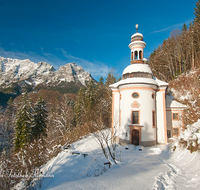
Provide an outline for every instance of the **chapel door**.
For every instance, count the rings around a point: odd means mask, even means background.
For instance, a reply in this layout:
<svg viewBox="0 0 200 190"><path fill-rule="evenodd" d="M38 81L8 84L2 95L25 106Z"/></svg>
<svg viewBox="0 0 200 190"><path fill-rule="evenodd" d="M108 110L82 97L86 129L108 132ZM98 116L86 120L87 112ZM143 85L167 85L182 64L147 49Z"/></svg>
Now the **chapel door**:
<svg viewBox="0 0 200 190"><path fill-rule="evenodd" d="M133 129L132 134L132 144L137 145L139 145L139 131L137 129Z"/></svg>

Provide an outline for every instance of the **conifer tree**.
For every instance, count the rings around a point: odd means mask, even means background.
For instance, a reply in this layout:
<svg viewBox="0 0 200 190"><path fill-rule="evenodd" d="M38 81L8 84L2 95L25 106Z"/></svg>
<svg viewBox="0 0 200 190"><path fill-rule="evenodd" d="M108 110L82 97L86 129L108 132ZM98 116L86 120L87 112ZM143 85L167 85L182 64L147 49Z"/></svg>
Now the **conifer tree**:
<svg viewBox="0 0 200 190"><path fill-rule="evenodd" d="M78 93L76 99L75 105L74 108L76 124L78 126L83 124L87 124L88 126L93 125L92 123L98 122L100 117L101 118L101 122L103 122L105 127L110 127L111 119L111 112L112 96L112 92L110 88L109 89L109 85L114 83L115 81L116 83L116 79L114 76L112 70L108 75L106 79L106 84L104 84L102 76L100 79L98 83L96 85L93 80L89 82L86 88L81 88Z"/></svg>
<svg viewBox="0 0 200 190"><path fill-rule="evenodd" d="M113 70L111 70L108 74L107 78L106 79L105 85L108 86L116 82L116 79L113 73Z"/></svg>
<svg viewBox="0 0 200 190"><path fill-rule="evenodd" d="M31 141L32 137L31 129L32 121L32 106L29 98L27 93L25 93L24 95L23 93L22 99L20 103L20 106L17 112L16 117L15 137L15 141L14 142L15 146L15 150L19 150L19 148L23 148L27 143Z"/></svg>
<svg viewBox="0 0 200 190"><path fill-rule="evenodd" d="M186 31L187 30L187 26L184 22L182 29L182 31Z"/></svg>
<svg viewBox="0 0 200 190"><path fill-rule="evenodd" d="M199 22L200 20L200 0L198 0L196 3L196 8L194 8L195 12L194 11L195 16L194 20L195 22Z"/></svg>
<svg viewBox="0 0 200 190"><path fill-rule="evenodd" d="M94 80L90 80L89 84L87 86L85 93L85 104L89 113L87 114L92 114L90 113L92 109L95 104L96 97L94 96L96 96L95 91L96 93L96 86L94 82L92 81Z"/></svg>
<svg viewBox="0 0 200 190"><path fill-rule="evenodd" d="M76 99L76 101L74 107L75 117L76 125L80 125L83 124L83 120L85 111L84 107L85 109L85 91L86 89L82 87L78 92Z"/></svg>
<svg viewBox="0 0 200 190"><path fill-rule="evenodd" d="M101 76L99 80L99 84L101 85L104 84L104 80L102 76Z"/></svg>
<svg viewBox="0 0 200 190"><path fill-rule="evenodd" d="M80 125L87 122L91 121L93 118L94 111L95 107L96 99L96 84L91 80L88 84L86 88L82 88L80 89L76 98L75 106L74 107L76 123L78 125Z"/></svg>
<svg viewBox="0 0 200 190"><path fill-rule="evenodd" d="M48 113L46 109L45 108L45 104L44 100L40 97L38 101L36 103L34 107L33 116L32 133L33 140L34 139L40 139L41 136L46 136L46 130L47 124L46 126L47 118L47 113Z"/></svg>

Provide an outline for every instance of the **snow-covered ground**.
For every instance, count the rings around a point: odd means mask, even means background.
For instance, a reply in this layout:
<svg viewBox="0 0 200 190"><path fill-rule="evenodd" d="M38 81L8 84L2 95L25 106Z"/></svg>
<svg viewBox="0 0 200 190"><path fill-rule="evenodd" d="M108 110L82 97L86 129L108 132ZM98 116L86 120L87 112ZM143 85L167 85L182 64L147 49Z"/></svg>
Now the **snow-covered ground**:
<svg viewBox="0 0 200 190"><path fill-rule="evenodd" d="M42 178L41 187L42 190L51 189L57 189L61 190L72 189L84 190L115 189L125 190L132 189L178 189L200 189L200 156L199 152L190 153L187 149L181 150L178 149L171 154L169 145L160 145L152 147L137 147L133 145L123 146L118 146L117 153L118 165L112 165L110 169L108 165L104 165L107 161L104 157L99 146L93 137L88 137L77 142L73 143L70 149L62 151L42 168L43 173L46 177ZM87 154L84 158L83 154Z"/></svg>
<svg viewBox="0 0 200 190"><path fill-rule="evenodd" d="M57 189L62 190L70 189L81 190L97 190L101 189L106 190L106 189L113 190L145 189L162 190L168 189L173 190L200 189L200 154L198 151L191 153L186 149L181 149L176 142L173 144L177 146L175 151L173 152L171 145L159 145L151 147L143 147L131 145L117 147L117 165L112 165L110 169L108 165L104 165L104 163L108 162L103 155L99 145L93 137L89 136L72 144L70 148L62 151L45 165L41 169L43 177L40 184L35 188L44 190L48 189L55 190ZM200 120L187 128L180 137L186 140L193 139L196 134L199 134ZM22 189L22 183L20 183L16 189Z"/></svg>

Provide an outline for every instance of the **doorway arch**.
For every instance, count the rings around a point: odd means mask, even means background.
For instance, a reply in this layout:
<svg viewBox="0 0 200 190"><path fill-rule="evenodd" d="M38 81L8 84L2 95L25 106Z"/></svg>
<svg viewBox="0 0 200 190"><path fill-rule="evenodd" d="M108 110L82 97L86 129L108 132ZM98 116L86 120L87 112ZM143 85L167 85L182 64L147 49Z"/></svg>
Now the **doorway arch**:
<svg viewBox="0 0 200 190"><path fill-rule="evenodd" d="M135 129L133 129L132 132L132 144L138 146L140 141L139 140L139 130Z"/></svg>
<svg viewBox="0 0 200 190"><path fill-rule="evenodd" d="M129 143L132 144L137 145L141 145L141 139L142 141L141 137L142 129L143 125L135 124L130 124L128 125L130 129L129 134Z"/></svg>

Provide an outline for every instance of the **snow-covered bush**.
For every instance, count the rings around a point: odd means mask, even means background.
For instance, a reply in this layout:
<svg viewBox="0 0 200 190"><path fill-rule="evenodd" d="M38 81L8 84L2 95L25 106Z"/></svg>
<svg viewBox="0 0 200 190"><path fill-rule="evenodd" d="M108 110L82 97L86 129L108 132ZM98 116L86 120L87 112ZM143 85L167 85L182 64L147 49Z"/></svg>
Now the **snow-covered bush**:
<svg viewBox="0 0 200 190"><path fill-rule="evenodd" d="M200 118L200 98L199 100L200 94L200 87L199 83L200 69L196 69L195 71L187 72L189 73L184 73L174 80L169 83L169 88L171 91L176 100L186 105L187 105L187 107L184 111L184 117L185 115L184 121L186 125L190 124L194 124L192 123L197 122L198 118Z"/></svg>
<svg viewBox="0 0 200 190"><path fill-rule="evenodd" d="M186 129L183 131L181 133L177 140L173 143L173 147L186 148L189 150L190 150L191 153L195 151L200 150L200 118L197 122L191 125L187 125Z"/></svg>

